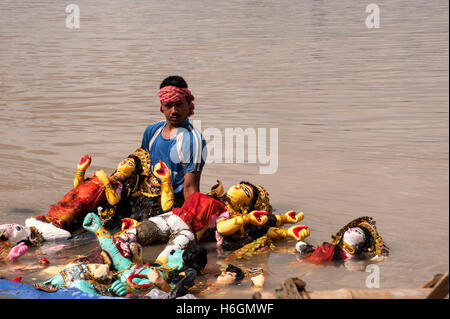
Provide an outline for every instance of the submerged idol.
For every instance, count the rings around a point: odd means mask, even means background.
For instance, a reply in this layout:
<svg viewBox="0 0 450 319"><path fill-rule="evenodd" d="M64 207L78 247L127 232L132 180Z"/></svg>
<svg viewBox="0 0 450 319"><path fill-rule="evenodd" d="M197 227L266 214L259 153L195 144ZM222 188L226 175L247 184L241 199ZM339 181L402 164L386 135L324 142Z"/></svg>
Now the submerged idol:
<svg viewBox="0 0 450 319"><path fill-rule="evenodd" d="M376 223L371 217L363 216L353 220L343 227L334 235L331 243L325 242L320 246L316 248L304 242L299 241L296 246L297 251L301 254L302 260L315 264L326 264L343 261L359 259L360 260L389 255L389 250L376 228Z"/></svg>

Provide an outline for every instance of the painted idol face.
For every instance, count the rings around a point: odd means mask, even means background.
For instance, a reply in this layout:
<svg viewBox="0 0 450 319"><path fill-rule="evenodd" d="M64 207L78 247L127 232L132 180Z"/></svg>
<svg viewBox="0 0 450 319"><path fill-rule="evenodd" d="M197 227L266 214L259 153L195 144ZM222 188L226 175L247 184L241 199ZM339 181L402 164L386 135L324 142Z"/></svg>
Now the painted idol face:
<svg viewBox="0 0 450 319"><path fill-rule="evenodd" d="M16 244L22 241L26 241L31 240L31 232L30 228L17 224L2 224L4 225L0 225L0 236L1 240L8 241L13 244Z"/></svg>
<svg viewBox="0 0 450 319"><path fill-rule="evenodd" d="M227 272L223 271L217 278L217 283L225 285L227 285L231 284L235 281L236 277L236 273L232 272Z"/></svg>
<svg viewBox="0 0 450 319"><path fill-rule="evenodd" d="M348 252L353 255L359 246L363 244L365 240L365 236L364 232L361 228L357 227L356 227L348 229L344 234L343 237L343 248Z"/></svg>
<svg viewBox="0 0 450 319"><path fill-rule="evenodd" d="M116 177L120 180L126 179L126 178L130 177L133 172L134 172L136 168L136 164L134 159L132 158L127 158L118 165L116 172L114 175Z"/></svg>
<svg viewBox="0 0 450 319"><path fill-rule="evenodd" d="M226 195L230 200L233 206L237 207L235 206L247 207L249 206L254 194L251 186L244 184L240 184L232 186L228 189L228 190Z"/></svg>

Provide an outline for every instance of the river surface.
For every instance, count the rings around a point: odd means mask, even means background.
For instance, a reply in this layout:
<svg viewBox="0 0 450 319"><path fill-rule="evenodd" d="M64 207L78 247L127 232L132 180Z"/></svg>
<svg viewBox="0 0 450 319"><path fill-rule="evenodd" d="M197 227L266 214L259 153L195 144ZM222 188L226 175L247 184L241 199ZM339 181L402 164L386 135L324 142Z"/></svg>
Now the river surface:
<svg viewBox="0 0 450 319"><path fill-rule="evenodd" d="M88 176L100 168L111 173L120 161L139 146L146 125L162 120L157 93L160 83L167 75L183 75L195 97L196 106L194 117L202 129L221 133L214 141L224 152L214 162L206 164L201 181L201 191L206 193L219 177L226 188L244 179L267 188L275 211L300 210L306 215L303 223L311 228L310 244L324 242L350 220L366 214L373 217L390 250L390 257L378 264L379 288L418 288L435 274L449 271L449 145L448 0L438 0L430 2L398 0L376 1L380 9L380 28L369 29L366 25L366 1L236 1L176 1L124 0L72 1L80 8L80 29L66 28L66 3L55 0L1 0L0 26L0 223L23 223L28 216L43 214L71 188L77 163L84 154L90 154L93 160ZM296 262L295 241L278 242L271 253L260 255L238 264L245 267L262 266L266 274L265 292L271 293L286 278L299 276L307 282L307 290L365 288L369 272L338 267L318 267ZM61 266L72 257L97 247L94 239L60 252L31 251L16 264L1 266L1 275L9 278L22 276L22 282L31 283L48 277L36 260L45 255L56 266ZM254 129L258 138L267 137L265 154L252 148L244 163L225 162L226 129ZM250 298L254 291L247 280L239 285L208 292L202 298ZM213 247L209 245L209 273L227 265L216 257ZM150 260L163 246L147 247L145 253ZM261 174L260 169L270 165L274 168L270 174ZM248 150L250 142L230 148ZM269 149L269 139L277 149ZM270 156L270 163L260 154Z"/></svg>

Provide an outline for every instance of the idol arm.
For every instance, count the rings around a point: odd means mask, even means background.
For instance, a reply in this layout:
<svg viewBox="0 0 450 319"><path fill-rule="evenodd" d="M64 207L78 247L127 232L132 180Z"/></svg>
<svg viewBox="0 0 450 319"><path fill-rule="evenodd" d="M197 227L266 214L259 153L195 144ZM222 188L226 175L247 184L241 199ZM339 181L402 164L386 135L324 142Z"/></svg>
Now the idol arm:
<svg viewBox="0 0 450 319"><path fill-rule="evenodd" d="M120 271L129 267L132 263L132 261L122 256L113 241L113 237L111 235L108 230L103 227L99 216L94 213L89 213L85 218L83 222L83 228L96 234L99 244L102 249L108 253L112 260L114 266L116 270Z"/></svg>

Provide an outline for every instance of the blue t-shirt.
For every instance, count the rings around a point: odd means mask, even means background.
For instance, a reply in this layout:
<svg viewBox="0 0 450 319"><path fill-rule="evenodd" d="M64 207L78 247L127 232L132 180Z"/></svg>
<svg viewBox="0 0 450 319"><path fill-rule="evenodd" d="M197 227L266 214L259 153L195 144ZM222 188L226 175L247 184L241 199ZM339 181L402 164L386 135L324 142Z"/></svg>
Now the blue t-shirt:
<svg viewBox="0 0 450 319"><path fill-rule="evenodd" d="M151 125L147 127L144 133L141 147L150 153L151 169L154 170L154 166L161 160L167 165L171 172L171 181L175 193L183 192L184 182L184 174L196 171L202 171L207 156L206 142L202 134L186 119L177 130L176 137L169 139L164 139L161 133L167 121L162 121Z"/></svg>

